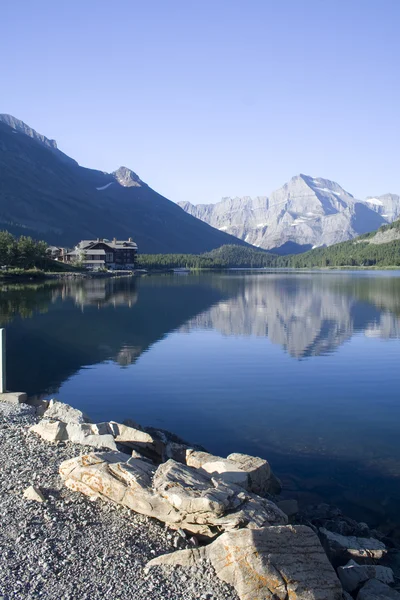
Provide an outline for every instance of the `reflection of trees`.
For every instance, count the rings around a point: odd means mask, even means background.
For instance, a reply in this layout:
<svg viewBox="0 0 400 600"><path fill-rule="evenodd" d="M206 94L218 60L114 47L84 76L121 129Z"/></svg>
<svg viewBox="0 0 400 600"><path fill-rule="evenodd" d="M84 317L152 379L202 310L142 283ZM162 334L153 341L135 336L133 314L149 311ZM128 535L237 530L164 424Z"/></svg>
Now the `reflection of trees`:
<svg viewBox="0 0 400 600"><path fill-rule="evenodd" d="M63 301L71 299L80 307L89 306L96 306L100 308L111 306L120 306L133 307L137 299L136 282L132 279L120 278L116 279L92 279L52 281L36 284L4 284L0 286L0 324L5 325L18 316L25 318L31 318L35 312L46 313L50 305L56 303L59 298Z"/></svg>
<svg viewBox="0 0 400 600"><path fill-rule="evenodd" d="M46 289L46 303L48 311L44 316L34 309L30 319L23 320L19 319L10 320L7 328L8 332L7 354L8 358L8 377L10 388L26 390L30 394L39 394L58 389L60 384L82 367L108 360L113 360L123 366L133 363L150 346L172 331L180 328L182 324L233 293L232 284L214 286L215 277L170 277L149 277L138 280L134 278L98 280L93 284L93 280L73 282L64 281ZM20 293L25 295L26 290L21 288ZM226 286L230 291L222 291Z"/></svg>
<svg viewBox="0 0 400 600"><path fill-rule="evenodd" d="M3 326L11 321L17 316L24 318L30 318L36 312L46 313L51 300L52 291L54 284L44 284L31 284L27 285L17 284L6 284L0 285L0 324Z"/></svg>
<svg viewBox="0 0 400 600"><path fill-rule="evenodd" d="M364 332L366 336L385 338L400 336L400 323L398 307L400 295L400 279L375 276L369 278L336 274L324 275L251 274L246 276L227 272L196 274L178 277L172 275L142 278L66 281L27 285L9 285L0 287L1 322L7 325L9 382L11 387L38 393L57 390L61 382L84 366L111 359L124 366L132 363L153 344L173 330L197 327L216 329L226 335L264 336L283 347L291 356L299 358L332 352L356 332ZM31 318L16 319L18 315Z"/></svg>

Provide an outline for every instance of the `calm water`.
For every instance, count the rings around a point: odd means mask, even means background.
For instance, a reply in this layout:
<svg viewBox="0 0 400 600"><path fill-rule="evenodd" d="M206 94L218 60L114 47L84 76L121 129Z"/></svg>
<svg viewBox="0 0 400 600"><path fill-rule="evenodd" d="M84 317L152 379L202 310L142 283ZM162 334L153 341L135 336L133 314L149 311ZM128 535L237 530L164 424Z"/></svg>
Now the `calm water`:
<svg viewBox="0 0 400 600"><path fill-rule="evenodd" d="M400 499L400 272L267 273L238 271L215 274L153 276L139 279L101 280L33 286L3 286L0 291L1 320L8 330L8 382L10 389L29 391L30 396L55 396L86 411L95 420L131 418L143 424L168 429L223 456L235 450L267 457L285 484L287 494L305 503L327 501L340 505L352 516L400 532L398 508Z"/></svg>

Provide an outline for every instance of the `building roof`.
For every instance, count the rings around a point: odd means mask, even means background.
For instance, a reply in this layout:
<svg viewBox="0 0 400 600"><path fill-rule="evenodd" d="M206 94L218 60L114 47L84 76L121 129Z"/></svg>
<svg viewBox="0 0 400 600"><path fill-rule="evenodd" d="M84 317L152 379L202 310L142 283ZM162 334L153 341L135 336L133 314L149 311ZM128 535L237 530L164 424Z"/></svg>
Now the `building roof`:
<svg viewBox="0 0 400 600"><path fill-rule="evenodd" d="M87 250L93 245L95 245L99 243L103 243L115 250L127 248L133 249L137 249L137 244L130 239L126 240L120 240L112 239L114 240L102 239L95 240L83 240L78 244L78 248Z"/></svg>

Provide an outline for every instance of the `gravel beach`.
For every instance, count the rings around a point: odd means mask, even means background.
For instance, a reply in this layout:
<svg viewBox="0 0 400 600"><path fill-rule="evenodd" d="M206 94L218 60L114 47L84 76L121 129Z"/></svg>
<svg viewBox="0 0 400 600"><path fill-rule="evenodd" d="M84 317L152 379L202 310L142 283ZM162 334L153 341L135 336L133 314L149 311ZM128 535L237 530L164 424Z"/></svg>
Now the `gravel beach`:
<svg viewBox="0 0 400 600"><path fill-rule="evenodd" d="M34 407L0 403L0 514L1 518L0 539L0 600L44 598L61 600L118 600L179 600L239 600L234 590L220 581L207 563L196 569L173 568L168 570L153 567L148 573L144 567L148 560L164 553L189 546L178 532L167 530L162 524L122 508L99 501L92 502L82 495L70 491L63 486L58 474L60 462L94 449L68 443L48 444L27 430L37 420ZM46 500L43 504L25 499L22 493L31 485L39 486Z"/></svg>

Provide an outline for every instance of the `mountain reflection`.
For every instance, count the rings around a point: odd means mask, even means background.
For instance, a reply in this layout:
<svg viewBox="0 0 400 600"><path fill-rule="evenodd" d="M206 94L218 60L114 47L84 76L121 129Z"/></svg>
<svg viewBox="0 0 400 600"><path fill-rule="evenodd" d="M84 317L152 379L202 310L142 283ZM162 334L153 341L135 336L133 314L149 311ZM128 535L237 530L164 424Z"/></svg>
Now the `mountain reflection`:
<svg viewBox="0 0 400 600"><path fill-rule="evenodd" d="M222 301L184 325L182 330L188 331L194 328L213 329L227 336L256 336L268 337L272 342L281 346L292 356L296 358L323 355L334 351L356 333L362 332L367 336L387 339L400 337L400 297L400 280L381 277L355 279L337 274L317 275L270 275L246 276L245 283L234 297Z"/></svg>
<svg viewBox="0 0 400 600"><path fill-rule="evenodd" d="M110 360L124 367L133 363L154 344L173 331L187 332L198 328L215 330L226 336L249 336L266 337L296 359L331 353L355 334L386 339L400 337L400 278L374 275L370 277L338 273L326 274L240 273L227 272L191 274L186 277L158 276L144 278L71 280L28 285L0 285L0 324L7 327L8 334L7 351L9 384L11 389L23 389L32 394L56 392L64 381L83 367Z"/></svg>
<svg viewBox="0 0 400 600"><path fill-rule="evenodd" d="M10 389L22 389L31 394L56 393L63 382L82 368L110 360L124 367L134 362L155 343L199 313L204 312L212 305L228 297L230 285L222 286L211 277L199 283L201 276L185 277L162 276L141 279L129 278L52 282L39 285L9 285L0 287L0 321L2 326L7 325L7 369Z"/></svg>

